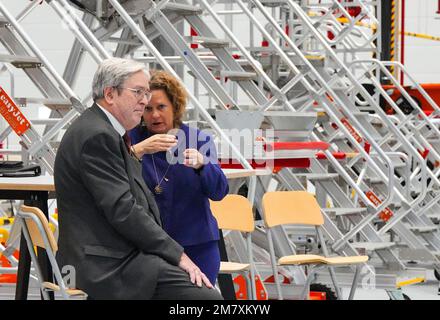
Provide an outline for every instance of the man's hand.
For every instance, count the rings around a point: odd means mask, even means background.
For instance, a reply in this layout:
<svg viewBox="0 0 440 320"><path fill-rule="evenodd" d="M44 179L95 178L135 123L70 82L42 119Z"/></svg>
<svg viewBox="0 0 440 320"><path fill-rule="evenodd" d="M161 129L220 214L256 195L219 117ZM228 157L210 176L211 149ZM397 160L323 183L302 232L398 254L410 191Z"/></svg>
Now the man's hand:
<svg viewBox="0 0 440 320"><path fill-rule="evenodd" d="M190 281L200 287L202 287L202 283L204 283L207 288L213 288L213 286L208 279L205 274L201 272L201 271L184 252L182 255L179 263L179 267L189 274L190 278Z"/></svg>

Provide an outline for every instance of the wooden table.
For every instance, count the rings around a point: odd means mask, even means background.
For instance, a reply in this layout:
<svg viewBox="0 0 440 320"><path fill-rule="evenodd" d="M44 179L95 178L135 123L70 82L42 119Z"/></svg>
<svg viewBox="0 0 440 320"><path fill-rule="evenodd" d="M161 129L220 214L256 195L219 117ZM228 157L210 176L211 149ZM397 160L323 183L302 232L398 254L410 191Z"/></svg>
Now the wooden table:
<svg viewBox="0 0 440 320"><path fill-rule="evenodd" d="M222 170L225 175L227 179L233 179L249 177L253 176L257 176L268 175L272 173L271 170L267 169L222 169Z"/></svg>
<svg viewBox="0 0 440 320"><path fill-rule="evenodd" d="M48 218L48 201L49 197L53 198L55 194L54 180L52 176L39 176L37 177L24 177L20 178L10 177L0 177L0 199L15 200L24 200L25 205L39 207ZM16 300L26 300L27 298L31 260L23 233L20 240L20 252L18 265L16 293L15 296ZM37 250L39 262L43 273L44 280L52 281L52 271L45 250L38 247ZM53 299L53 293L49 296Z"/></svg>

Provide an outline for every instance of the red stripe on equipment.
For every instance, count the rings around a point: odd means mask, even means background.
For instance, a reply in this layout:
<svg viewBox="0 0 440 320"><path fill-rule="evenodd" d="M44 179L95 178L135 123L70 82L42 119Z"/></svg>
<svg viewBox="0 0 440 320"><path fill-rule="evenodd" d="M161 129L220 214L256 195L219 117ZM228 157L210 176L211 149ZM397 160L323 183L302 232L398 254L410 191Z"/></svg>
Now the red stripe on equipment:
<svg viewBox="0 0 440 320"><path fill-rule="evenodd" d="M191 27L190 30L190 35L193 36L198 36L198 34L195 30L195 29ZM192 43L191 43L190 47L193 49L197 49L198 48L198 44Z"/></svg>
<svg viewBox="0 0 440 320"><path fill-rule="evenodd" d="M273 169L276 173L283 168L287 167L290 168L306 168L310 167L310 159L306 158L296 158L292 159L276 159L265 162L259 161L258 163L253 159L251 163L252 168L257 169L261 169L268 168L267 164L271 163L271 169L273 164ZM227 159L219 159L219 163L221 168L226 169L245 169L237 160Z"/></svg>
<svg viewBox="0 0 440 320"><path fill-rule="evenodd" d="M283 150L312 150L316 149L320 150L324 150L328 149L329 145L328 143L322 141L318 141L316 142L278 142L268 143L264 145L264 150L266 151Z"/></svg>
<svg viewBox="0 0 440 320"><path fill-rule="evenodd" d="M426 159L430 151L431 150L425 149L423 152L419 150L418 151L421 155L423 159Z"/></svg>
<svg viewBox="0 0 440 320"><path fill-rule="evenodd" d="M332 155L338 160L342 160L346 159L346 153L344 152L333 152ZM327 156L323 153L325 152L319 152L316 154L316 158L319 160L323 160L327 159Z"/></svg>
<svg viewBox="0 0 440 320"><path fill-rule="evenodd" d="M366 141L365 140L364 149L368 155L369 153L370 155L371 145L372 144L370 144Z"/></svg>

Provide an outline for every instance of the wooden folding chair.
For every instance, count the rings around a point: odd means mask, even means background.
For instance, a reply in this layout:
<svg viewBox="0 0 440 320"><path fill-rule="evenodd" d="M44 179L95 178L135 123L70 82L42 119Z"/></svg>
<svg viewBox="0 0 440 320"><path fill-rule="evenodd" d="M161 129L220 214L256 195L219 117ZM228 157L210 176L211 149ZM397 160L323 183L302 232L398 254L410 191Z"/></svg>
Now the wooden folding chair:
<svg viewBox="0 0 440 320"><path fill-rule="evenodd" d="M248 256L248 263L226 262L221 262L219 273L232 274L242 274L246 280L248 297L250 297L255 300L256 299L255 282L255 271L253 262L251 234L254 230L254 223L252 207L248 199L240 195L230 194L220 201L210 201L211 211L216 218L220 229L225 230L230 230L239 231L243 233L246 240Z"/></svg>
<svg viewBox="0 0 440 320"><path fill-rule="evenodd" d="M310 285L317 270L323 267L328 267L332 281L339 299L341 299L341 294L337 284L335 274L332 267L353 265L356 264L356 269L349 297L350 301L354 296L360 272L360 265L368 261L368 256L346 256L328 257L328 252L321 228L324 222L320 207L313 195L305 191L278 191L265 193L262 200L262 205L264 214L264 218L269 245L273 272L276 284L279 299L283 299L281 289L280 281L278 277L277 265L285 266L290 265L307 265L311 267L302 293L302 299L306 298L308 294ZM272 227L289 224L311 225L315 226L318 237L324 256L319 255L305 254L284 256L279 258L277 263L275 260L275 254L271 231Z"/></svg>
<svg viewBox="0 0 440 320"><path fill-rule="evenodd" d="M80 290L67 288L65 284L55 258L55 254L58 249L57 243L54 236L49 227L48 220L40 209L35 207L31 207L23 205L17 215L17 217L23 219L22 228L27 244L29 252L37 274L44 300L49 300L48 290L49 291L59 292L64 299L87 299L87 294ZM50 282L45 282L43 279L40 267L34 247L37 246L44 249L50 262L55 279L58 284Z"/></svg>

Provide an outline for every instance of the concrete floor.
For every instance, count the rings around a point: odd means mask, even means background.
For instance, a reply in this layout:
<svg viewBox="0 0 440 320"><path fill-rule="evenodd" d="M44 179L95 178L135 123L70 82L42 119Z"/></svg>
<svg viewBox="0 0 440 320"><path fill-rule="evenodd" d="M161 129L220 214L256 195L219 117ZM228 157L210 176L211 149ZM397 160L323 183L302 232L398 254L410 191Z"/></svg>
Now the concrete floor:
<svg viewBox="0 0 440 320"><path fill-rule="evenodd" d="M424 283L409 285L402 288L402 293L406 294L412 300L440 300L440 295L438 295L439 283L435 278L433 271L427 271L426 280ZM366 289L358 288L356 292L354 300L390 300L390 298L385 290L379 289ZM13 300L15 295L15 285L11 284L0 284L0 300ZM40 295L36 283L31 283L30 285L28 297L29 300L41 300ZM349 294L350 288L342 288L344 299L347 299Z"/></svg>
<svg viewBox="0 0 440 320"><path fill-rule="evenodd" d="M422 283L404 286L402 289L402 293L407 295L411 300L440 300L440 295L438 295L439 285L439 281L434 277L434 272L430 270L426 272L426 279L424 283ZM356 290L354 300L389 300L390 298L385 290L375 289L364 289L360 288ZM350 288L343 288L343 293L344 299L347 299L349 294Z"/></svg>

